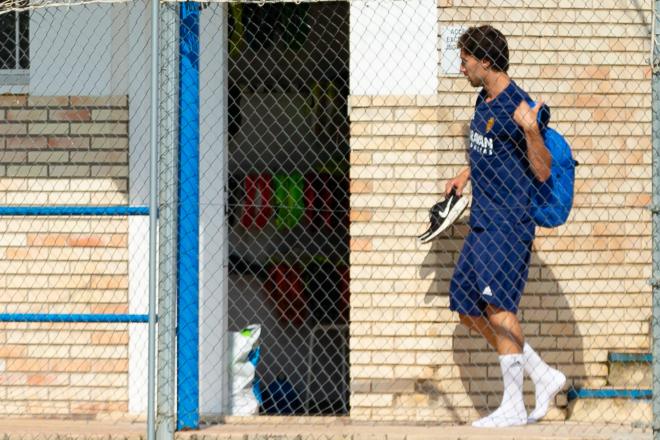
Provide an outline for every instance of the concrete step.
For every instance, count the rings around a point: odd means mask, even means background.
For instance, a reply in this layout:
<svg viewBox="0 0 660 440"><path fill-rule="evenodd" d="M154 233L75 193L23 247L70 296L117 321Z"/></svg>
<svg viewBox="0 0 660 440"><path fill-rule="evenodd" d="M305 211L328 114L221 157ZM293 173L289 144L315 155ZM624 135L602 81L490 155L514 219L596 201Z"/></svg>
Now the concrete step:
<svg viewBox="0 0 660 440"><path fill-rule="evenodd" d="M572 422L589 422L616 423L631 426L648 426L652 420L651 389L627 389L608 387L598 389L571 389L568 393L568 405L567 412L568 420Z"/></svg>
<svg viewBox="0 0 660 440"><path fill-rule="evenodd" d="M608 363L609 367L607 380L609 385L616 388L639 389L647 389L652 387L652 356L650 353L628 352L614 352L609 354L608 359Z"/></svg>

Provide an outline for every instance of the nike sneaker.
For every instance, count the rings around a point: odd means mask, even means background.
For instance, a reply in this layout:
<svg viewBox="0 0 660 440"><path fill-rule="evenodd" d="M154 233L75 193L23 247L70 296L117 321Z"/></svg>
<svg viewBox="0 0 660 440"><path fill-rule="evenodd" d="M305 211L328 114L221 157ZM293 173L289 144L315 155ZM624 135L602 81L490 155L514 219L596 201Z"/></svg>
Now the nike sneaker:
<svg viewBox="0 0 660 440"><path fill-rule="evenodd" d="M422 243L428 243L436 237L443 231L449 227L461 215L468 205L468 198L464 196L458 196L454 187L443 201L437 203L431 208L429 213L430 219L430 227L422 234L418 237Z"/></svg>

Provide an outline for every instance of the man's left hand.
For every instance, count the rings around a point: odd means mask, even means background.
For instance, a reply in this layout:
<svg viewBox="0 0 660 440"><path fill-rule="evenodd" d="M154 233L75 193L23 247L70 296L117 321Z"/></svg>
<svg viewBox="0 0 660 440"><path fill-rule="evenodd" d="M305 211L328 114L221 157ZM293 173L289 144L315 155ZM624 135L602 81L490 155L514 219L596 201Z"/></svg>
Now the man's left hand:
<svg viewBox="0 0 660 440"><path fill-rule="evenodd" d="M535 131L539 129L537 118L538 113L544 103L541 101L537 102L533 108L523 99L513 114L514 121L525 131L533 130Z"/></svg>

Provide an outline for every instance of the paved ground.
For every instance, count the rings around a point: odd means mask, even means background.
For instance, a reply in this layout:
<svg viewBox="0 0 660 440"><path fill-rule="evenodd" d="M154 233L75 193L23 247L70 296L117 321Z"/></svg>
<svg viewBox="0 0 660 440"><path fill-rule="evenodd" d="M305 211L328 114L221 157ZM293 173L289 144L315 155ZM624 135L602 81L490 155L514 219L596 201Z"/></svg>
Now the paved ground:
<svg viewBox="0 0 660 440"><path fill-rule="evenodd" d="M439 439L462 440L548 440L552 439L585 440L652 440L652 432L648 429L636 429L614 425L604 425L565 423L545 423L516 428L494 429L480 429L464 426L417 426L395 425L372 425L349 423L348 419L333 418L329 419L305 418L288 422L279 418L268 418L257 424L252 421L245 423L229 423L211 426L195 431L179 432L176 436L178 440L380 440L412 440ZM146 423L115 422L111 421L78 421L14 419L0 421L0 440L137 440L146 439Z"/></svg>

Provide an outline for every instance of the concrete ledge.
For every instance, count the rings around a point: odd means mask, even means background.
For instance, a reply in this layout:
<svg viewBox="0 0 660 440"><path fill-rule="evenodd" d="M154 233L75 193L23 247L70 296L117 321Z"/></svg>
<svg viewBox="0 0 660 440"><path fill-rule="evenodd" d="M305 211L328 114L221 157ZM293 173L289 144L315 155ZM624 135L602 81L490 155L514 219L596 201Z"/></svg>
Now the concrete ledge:
<svg viewBox="0 0 660 440"><path fill-rule="evenodd" d="M560 440L599 440L604 439L652 440L651 430L635 429L627 426L592 423L541 423L522 427L495 429L479 429L466 426L437 426L389 425L354 423L332 417L329 421L319 416L314 424L301 424L298 419L289 424L283 416L280 420L258 423L213 425L200 430L176 433L176 440L424 440L429 439L468 440ZM146 422L80 421L17 419L0 420L2 440L146 440Z"/></svg>

